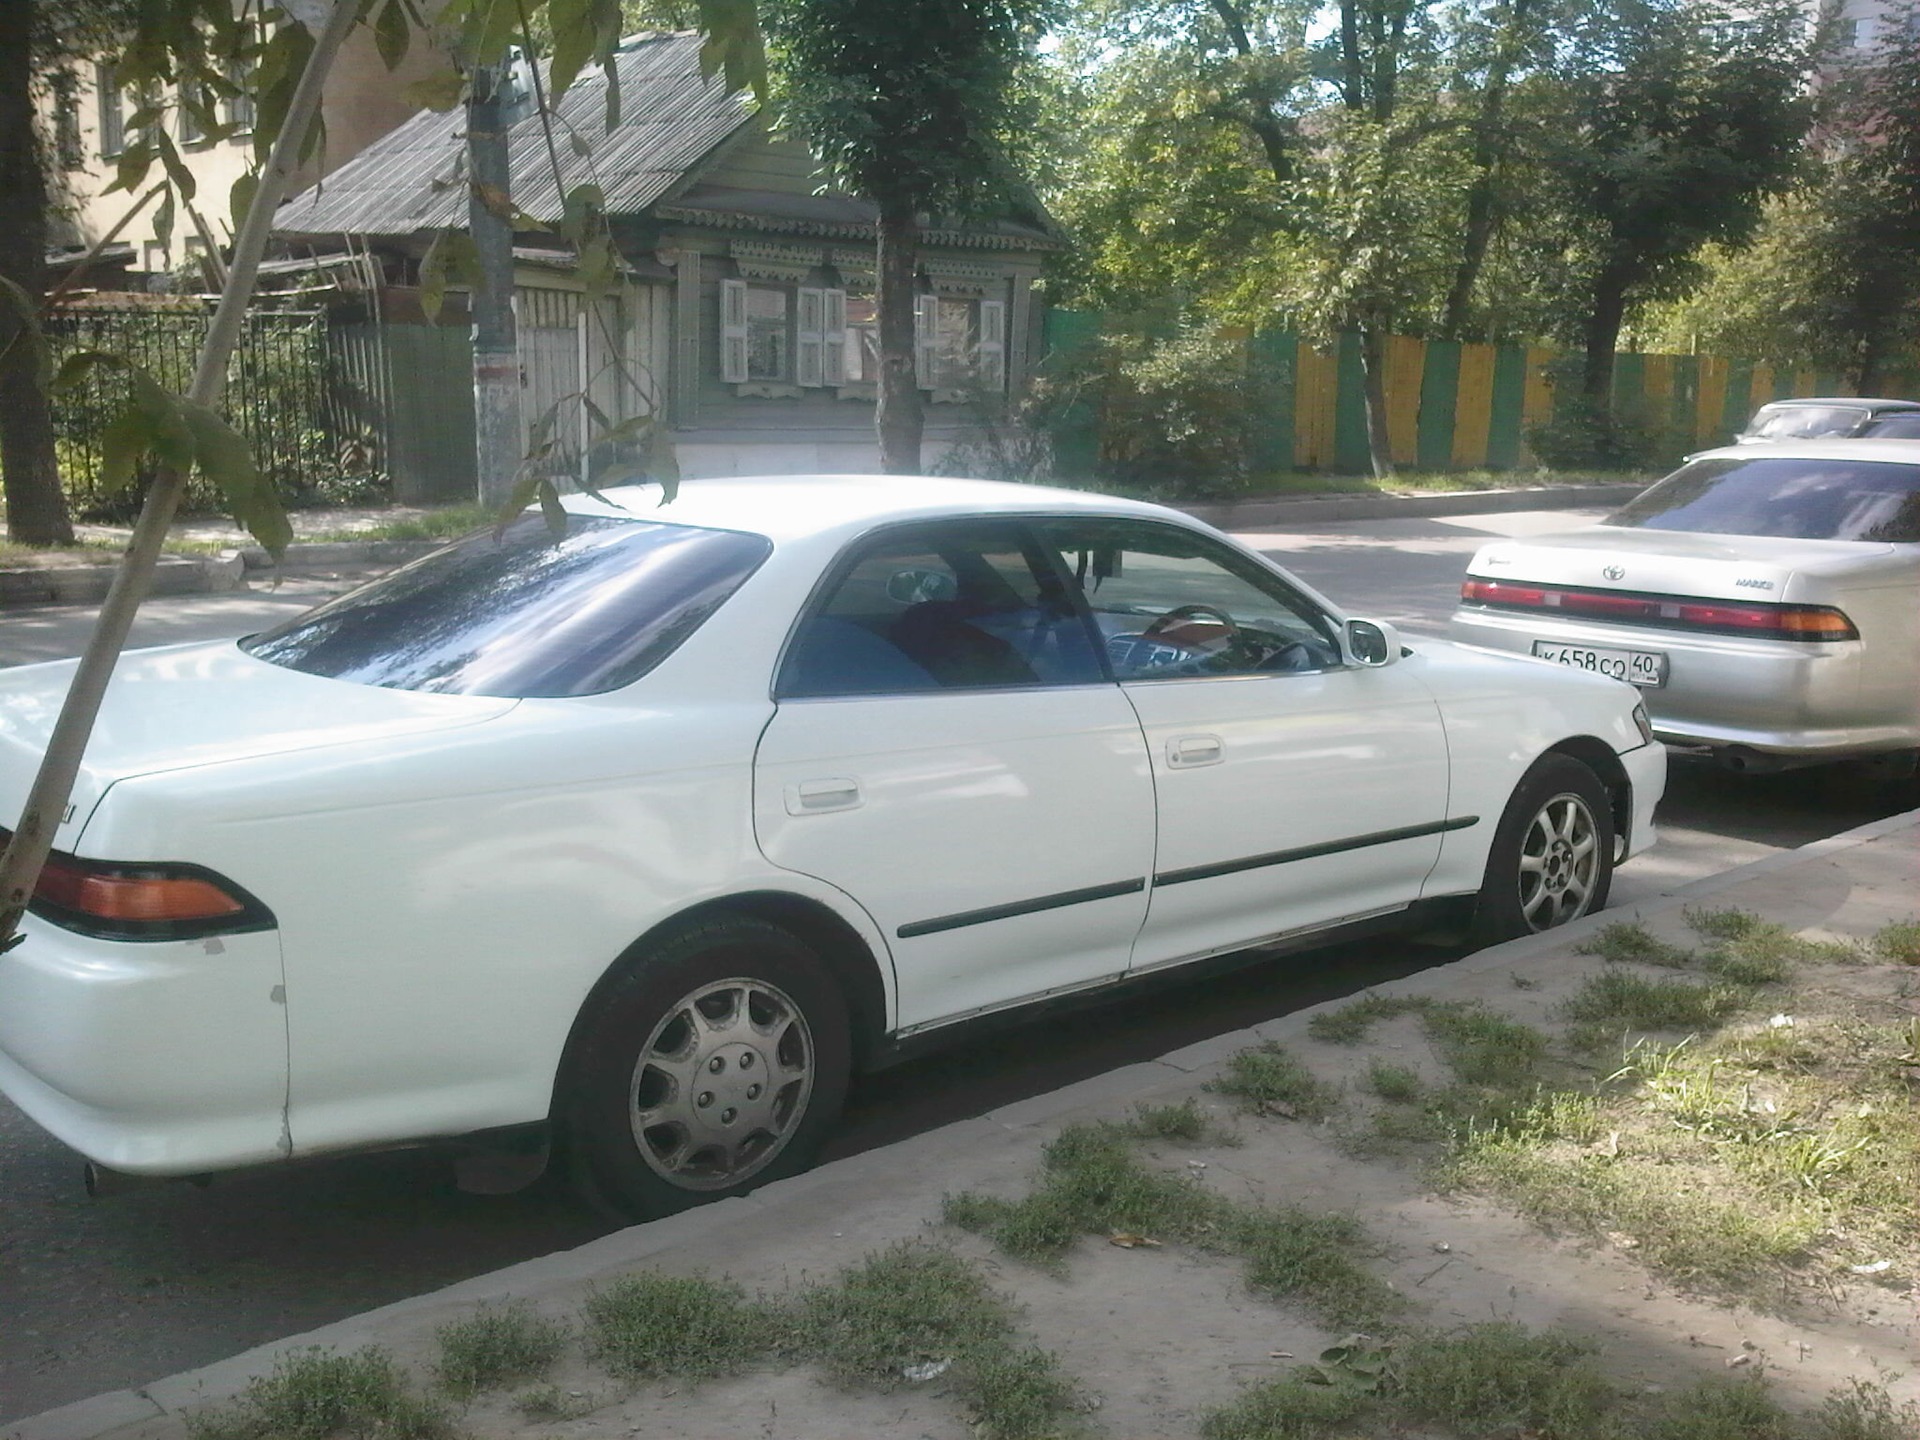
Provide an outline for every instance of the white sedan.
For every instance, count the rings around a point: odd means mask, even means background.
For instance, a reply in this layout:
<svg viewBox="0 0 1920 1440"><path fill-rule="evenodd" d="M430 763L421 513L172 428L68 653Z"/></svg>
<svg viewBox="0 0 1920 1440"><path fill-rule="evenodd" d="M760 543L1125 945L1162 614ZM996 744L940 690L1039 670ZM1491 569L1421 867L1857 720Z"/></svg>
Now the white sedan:
<svg viewBox="0 0 1920 1440"><path fill-rule="evenodd" d="M627 1214L654 1214L750 1188L803 1165L832 1122L851 1074L1045 1002L1093 997L1179 966L1198 974L1252 946L1302 945L1465 907L1483 941L1545 929L1603 906L1613 864L1648 845L1666 766L1631 687L1427 640L1405 649L1390 626L1352 619L1259 556L1174 511L1082 493L952 480L788 477L691 482L669 506L644 488L569 499L563 536L536 515L466 540L245 641L150 649L123 660L19 946L0 957L0 1088L107 1177L191 1175L346 1150L448 1138L541 1156L561 1136L586 1188ZM72 666L59 662L0 675L0 806L18 811Z"/></svg>
<svg viewBox="0 0 1920 1440"><path fill-rule="evenodd" d="M1920 439L1828 439L1741 445L1702 453L1597 526L1483 546L1472 561L1450 632L1455 640L1609 674L1640 687L1660 739L1678 748L1705 753L1738 770L1762 770L1866 756L1911 757L1920 736Z"/></svg>

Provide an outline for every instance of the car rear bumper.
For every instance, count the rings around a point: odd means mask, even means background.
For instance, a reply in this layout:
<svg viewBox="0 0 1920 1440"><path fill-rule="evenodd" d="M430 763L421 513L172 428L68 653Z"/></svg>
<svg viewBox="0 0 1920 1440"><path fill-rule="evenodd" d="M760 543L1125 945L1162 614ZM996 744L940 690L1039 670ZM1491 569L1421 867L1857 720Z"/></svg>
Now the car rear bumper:
<svg viewBox="0 0 1920 1440"><path fill-rule="evenodd" d="M1660 741L1681 748L1722 750L1736 747L1772 755L1819 759L1920 746L1920 728L1900 717L1877 712L1861 696L1862 645L1857 641L1807 643L1738 636L1714 636L1461 606L1452 617L1449 637L1461 643L1511 654L1530 655L1535 640L1664 654L1669 662L1665 686L1640 689Z"/></svg>
<svg viewBox="0 0 1920 1440"><path fill-rule="evenodd" d="M196 941L137 943L78 936L30 916L20 944L0 957L0 1089L45 1130L98 1164L135 1175L190 1175L282 1158L286 1154L287 1028L279 936L271 931Z"/></svg>

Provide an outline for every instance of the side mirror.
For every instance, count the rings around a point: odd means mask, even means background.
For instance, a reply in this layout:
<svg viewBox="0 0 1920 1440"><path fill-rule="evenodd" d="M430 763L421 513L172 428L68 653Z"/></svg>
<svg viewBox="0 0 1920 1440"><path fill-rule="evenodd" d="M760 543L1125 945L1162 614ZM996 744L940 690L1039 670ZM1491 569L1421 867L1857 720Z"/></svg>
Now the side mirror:
<svg viewBox="0 0 1920 1440"><path fill-rule="evenodd" d="M1402 646L1397 630L1388 622L1360 619L1349 619L1345 627L1345 640L1349 658L1353 663L1369 667L1379 667L1392 664L1400 658Z"/></svg>

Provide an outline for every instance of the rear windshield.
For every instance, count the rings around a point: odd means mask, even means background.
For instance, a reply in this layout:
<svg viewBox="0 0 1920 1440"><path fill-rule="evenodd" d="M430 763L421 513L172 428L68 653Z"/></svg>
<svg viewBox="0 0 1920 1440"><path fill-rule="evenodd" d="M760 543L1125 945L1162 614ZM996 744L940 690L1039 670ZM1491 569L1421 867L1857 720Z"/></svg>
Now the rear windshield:
<svg viewBox="0 0 1920 1440"><path fill-rule="evenodd" d="M1778 407L1765 406L1755 413L1743 435L1745 439L1784 439L1852 435L1871 412L1860 406L1826 406L1798 404Z"/></svg>
<svg viewBox="0 0 1920 1440"><path fill-rule="evenodd" d="M497 539L491 530L476 534L244 642L241 648L258 658L302 672L388 688L512 698L574 696L606 692L634 681L665 659L725 601L771 552L771 541L758 535L614 518L569 516L566 533L557 537L538 514L519 518Z"/></svg>
<svg viewBox="0 0 1920 1440"><path fill-rule="evenodd" d="M1853 460L1759 457L1703 459L1688 465L1642 494L1602 523L1630 528L1786 538L1913 543L1920 540L1920 465Z"/></svg>

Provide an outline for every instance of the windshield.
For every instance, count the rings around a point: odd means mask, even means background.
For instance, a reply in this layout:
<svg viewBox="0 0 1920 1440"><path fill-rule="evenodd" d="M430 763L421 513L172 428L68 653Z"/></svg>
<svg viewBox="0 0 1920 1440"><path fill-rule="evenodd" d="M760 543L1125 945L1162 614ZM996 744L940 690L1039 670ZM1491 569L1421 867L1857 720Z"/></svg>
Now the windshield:
<svg viewBox="0 0 1920 1440"><path fill-rule="evenodd" d="M765 536L615 518L569 515L565 535L555 536L538 513L515 520L498 539L491 530L476 534L242 643L246 653L301 672L389 688L510 698L575 696L605 692L632 682L664 660L722 604L772 551Z"/></svg>
<svg viewBox="0 0 1920 1440"><path fill-rule="evenodd" d="M1912 543L1920 540L1920 465L1868 461L1771 457L1703 459L1688 465L1643 493L1602 523L1630 528L1784 538Z"/></svg>
<svg viewBox="0 0 1920 1440"><path fill-rule="evenodd" d="M1741 438L1748 440L1765 439L1770 440L1851 435L1869 415L1870 411L1858 406L1787 405L1762 407L1754 416Z"/></svg>

